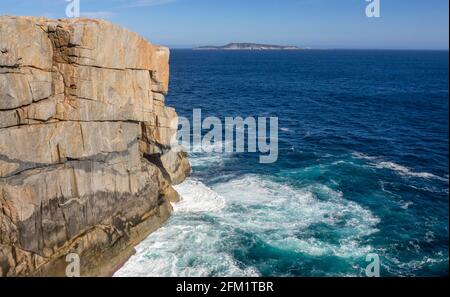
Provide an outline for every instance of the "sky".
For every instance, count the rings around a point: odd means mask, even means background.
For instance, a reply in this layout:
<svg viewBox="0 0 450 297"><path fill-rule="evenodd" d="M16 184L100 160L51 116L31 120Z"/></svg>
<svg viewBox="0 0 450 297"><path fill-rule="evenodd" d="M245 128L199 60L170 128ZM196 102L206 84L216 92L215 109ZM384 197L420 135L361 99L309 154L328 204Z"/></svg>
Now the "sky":
<svg viewBox="0 0 450 297"><path fill-rule="evenodd" d="M161 44L174 48L180 48L204 45L222 45L232 42L248 42L298 46L316 49L440 49L449 50L449 0L380 0L380 18L367 18L366 13L367 0L79 0L81 13L83 17L103 18L137 32L155 44ZM68 0L0 0L0 15L17 15L44 16L52 18L66 18L65 12Z"/></svg>

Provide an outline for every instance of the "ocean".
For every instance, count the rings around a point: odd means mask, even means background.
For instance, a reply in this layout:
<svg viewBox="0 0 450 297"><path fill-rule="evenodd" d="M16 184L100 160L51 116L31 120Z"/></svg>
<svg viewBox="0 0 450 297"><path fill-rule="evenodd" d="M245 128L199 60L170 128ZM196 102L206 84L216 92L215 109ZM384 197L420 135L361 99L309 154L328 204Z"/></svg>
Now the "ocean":
<svg viewBox="0 0 450 297"><path fill-rule="evenodd" d="M191 117L193 108L200 108L204 116L279 117L279 160L272 164L259 164L257 153L189 153L194 174L186 182L175 187L185 200L174 205L174 213L167 223L136 247L137 253L117 272L115 276L366 276L367 256L375 254L380 258L380 276L448 276L449 258L449 98L449 64L447 51L352 51L348 50L276 51L208 51L172 50L170 92L166 104L175 107L180 116Z"/></svg>

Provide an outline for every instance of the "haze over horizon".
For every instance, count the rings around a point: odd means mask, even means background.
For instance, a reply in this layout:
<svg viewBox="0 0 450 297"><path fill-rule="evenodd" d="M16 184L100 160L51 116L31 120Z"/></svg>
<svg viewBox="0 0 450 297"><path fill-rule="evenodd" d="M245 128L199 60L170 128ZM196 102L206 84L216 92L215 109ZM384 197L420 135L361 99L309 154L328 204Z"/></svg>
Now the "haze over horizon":
<svg viewBox="0 0 450 297"><path fill-rule="evenodd" d="M198 46L223 45L233 42L244 42L265 44L288 45L318 49L411 49L448 50L449 39L448 16L449 2L445 0L381 0L381 18L368 18L365 14L365 9L368 3L364 0L219 0L81 0L81 13L83 17L104 18L137 32L157 44L163 44L173 48L189 48ZM42 16L53 18L65 18L66 0L1 0L0 15L19 15Z"/></svg>

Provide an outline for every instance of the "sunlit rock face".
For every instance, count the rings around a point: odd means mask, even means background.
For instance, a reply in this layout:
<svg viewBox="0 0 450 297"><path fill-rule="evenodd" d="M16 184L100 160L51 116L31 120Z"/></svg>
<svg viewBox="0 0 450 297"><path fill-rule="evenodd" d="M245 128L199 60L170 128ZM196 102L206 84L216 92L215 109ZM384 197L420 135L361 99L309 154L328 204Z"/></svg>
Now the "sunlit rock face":
<svg viewBox="0 0 450 297"><path fill-rule="evenodd" d="M179 196L171 185L182 182L190 172L190 166L185 153L174 151L170 144L178 125L177 115L174 109L164 106L164 95L168 92L169 72L169 51L166 47L155 46L136 34L106 21L85 19L59 20L25 17L0 17L0 276L44 275L65 276L66 254L77 253L81 261L81 275L109 275L134 252L133 247L167 220L172 210L170 202L179 201Z"/></svg>

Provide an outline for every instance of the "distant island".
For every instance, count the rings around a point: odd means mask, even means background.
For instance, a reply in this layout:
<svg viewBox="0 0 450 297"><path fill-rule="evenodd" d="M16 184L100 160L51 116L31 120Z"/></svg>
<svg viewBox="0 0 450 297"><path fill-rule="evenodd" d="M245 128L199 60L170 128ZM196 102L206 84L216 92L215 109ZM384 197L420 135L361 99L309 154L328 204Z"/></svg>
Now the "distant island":
<svg viewBox="0 0 450 297"><path fill-rule="evenodd" d="M269 45L265 44L247 43L229 43L229 44L222 46L203 46L194 48L194 50L300 50L301 48L295 46L291 46Z"/></svg>

